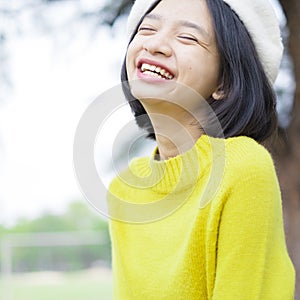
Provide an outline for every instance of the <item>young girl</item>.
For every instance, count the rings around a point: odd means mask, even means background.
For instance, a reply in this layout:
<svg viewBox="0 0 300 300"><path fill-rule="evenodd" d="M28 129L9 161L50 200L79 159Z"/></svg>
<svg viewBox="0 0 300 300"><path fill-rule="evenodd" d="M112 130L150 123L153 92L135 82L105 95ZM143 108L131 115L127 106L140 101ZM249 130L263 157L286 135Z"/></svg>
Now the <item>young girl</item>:
<svg viewBox="0 0 300 300"><path fill-rule="evenodd" d="M112 218L110 223L113 257L114 289L115 299L128 300L188 299L241 300L293 300L295 273L286 248L283 226L280 191L272 159L266 149L261 144L276 130L275 96L271 86L277 75L282 53L282 46L277 21L268 0L187 0L183 1L165 0L136 0L128 20L128 29L131 36L122 72L123 88L139 126L148 131L149 137L156 140L157 147L150 158L138 158L132 161L129 168L112 181L108 197L108 201Z"/></svg>

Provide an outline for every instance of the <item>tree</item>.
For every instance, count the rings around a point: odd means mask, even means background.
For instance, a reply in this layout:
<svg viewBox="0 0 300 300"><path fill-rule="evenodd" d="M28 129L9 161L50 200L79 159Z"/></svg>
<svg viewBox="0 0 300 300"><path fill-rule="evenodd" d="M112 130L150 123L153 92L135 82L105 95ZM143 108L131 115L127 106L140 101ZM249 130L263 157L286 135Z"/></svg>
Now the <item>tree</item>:
<svg viewBox="0 0 300 300"><path fill-rule="evenodd" d="M300 228L300 178L299 174L300 166L300 130L300 39L299 31L300 25L300 0L278 0L281 5L287 21L287 28L289 32L288 44L288 50L294 66L293 70L296 83L296 88L294 96L294 104L291 116L291 121L288 128L279 130L280 139L274 144L272 151L274 154L283 196L283 204L285 225L287 236L287 242L289 251L297 271L300 275L300 234L297 232ZM87 18L97 20L96 24L100 25L107 24L112 27L116 20L121 16L127 13L134 0L106 0L106 5L98 10L84 11L77 17L82 18ZM6 38L6 34L0 27L0 61L1 65L0 78L5 78L5 73L3 73L3 65L5 53L3 51ZM35 5L46 5L57 2L59 0L30 0L31 7ZM300 276L297 279L297 299L300 300ZM10 11L3 9L0 4L0 16L9 15ZM13 17L18 13L15 10Z"/></svg>
<svg viewBox="0 0 300 300"><path fill-rule="evenodd" d="M300 226L300 151L300 87L300 37L299 33L300 23L300 4L299 0L280 0L281 5L287 20L287 26L289 30L288 50L293 62L296 87L294 98L294 104L291 119L291 123L285 132L281 132L281 139L275 146L276 159L278 166L278 172L283 194L283 201L287 238L288 247L298 275L296 289L297 299L300 299L300 232L299 234Z"/></svg>
<svg viewBox="0 0 300 300"><path fill-rule="evenodd" d="M70 271L88 268L94 264L101 261L102 265L109 266L111 259L111 249L108 228L108 223L89 207L85 201L71 202L64 214L56 214L46 213L39 217L33 220L27 220L25 219L19 220L17 224L12 227L7 228L0 225L0 245L4 238L11 239L24 235L23 239L36 238L35 233L40 235L39 239L42 239L43 234L48 233L69 233L69 237L79 232L83 238L89 232L97 232L102 238L102 242L94 245L83 245L71 246L66 245L62 247L49 246L45 247L33 246L28 247L24 246L13 247L13 272L26 272L47 270ZM0 257L0 268L2 263L2 257Z"/></svg>

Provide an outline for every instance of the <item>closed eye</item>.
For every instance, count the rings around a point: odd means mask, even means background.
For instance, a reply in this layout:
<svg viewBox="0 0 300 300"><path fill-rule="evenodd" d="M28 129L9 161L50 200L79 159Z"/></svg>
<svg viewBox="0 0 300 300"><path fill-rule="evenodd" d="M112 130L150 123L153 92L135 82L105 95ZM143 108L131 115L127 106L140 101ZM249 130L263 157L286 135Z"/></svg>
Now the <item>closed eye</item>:
<svg viewBox="0 0 300 300"><path fill-rule="evenodd" d="M155 31L153 28L147 27L140 27L138 31Z"/></svg>
<svg viewBox="0 0 300 300"><path fill-rule="evenodd" d="M198 43L198 40L196 38L189 36L179 36L180 39L183 39L191 41Z"/></svg>

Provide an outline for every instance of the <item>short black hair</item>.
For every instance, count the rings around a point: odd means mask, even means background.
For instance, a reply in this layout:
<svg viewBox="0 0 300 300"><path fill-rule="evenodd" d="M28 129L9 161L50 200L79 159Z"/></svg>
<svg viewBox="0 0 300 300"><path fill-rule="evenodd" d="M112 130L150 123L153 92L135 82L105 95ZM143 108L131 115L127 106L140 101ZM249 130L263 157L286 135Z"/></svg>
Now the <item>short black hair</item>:
<svg viewBox="0 0 300 300"><path fill-rule="evenodd" d="M206 99L216 115L222 127L222 136L226 138L245 135L252 138L259 142L263 142L274 133L277 127L276 96L271 84L267 77L251 37L243 23L230 7L223 0L206 0L208 8L211 14L216 37L217 46L219 51L221 68L220 71L220 88L222 91L222 100L216 100L212 98ZM130 105L138 125L149 132L148 137L155 139L154 130L152 126L151 121L140 101L134 98L130 91L128 81L125 56L122 68L121 75L122 85L124 93ZM146 13L145 15L152 11L161 0L155 2ZM129 45L136 34L140 24L139 23L130 40Z"/></svg>

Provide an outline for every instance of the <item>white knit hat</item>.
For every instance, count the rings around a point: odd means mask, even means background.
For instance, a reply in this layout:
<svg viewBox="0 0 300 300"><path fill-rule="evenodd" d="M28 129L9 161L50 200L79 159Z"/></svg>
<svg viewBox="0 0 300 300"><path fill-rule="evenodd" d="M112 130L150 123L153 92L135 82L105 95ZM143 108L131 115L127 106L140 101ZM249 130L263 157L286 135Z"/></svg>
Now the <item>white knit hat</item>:
<svg viewBox="0 0 300 300"><path fill-rule="evenodd" d="M278 73L283 51L283 47L280 32L279 24L272 6L268 0L222 0L227 3L231 8L239 17L244 24L252 38L265 71L270 81L274 83ZM156 0L136 0L132 8L128 19L127 28L127 32L129 37L133 34L140 20L155 1Z"/></svg>

